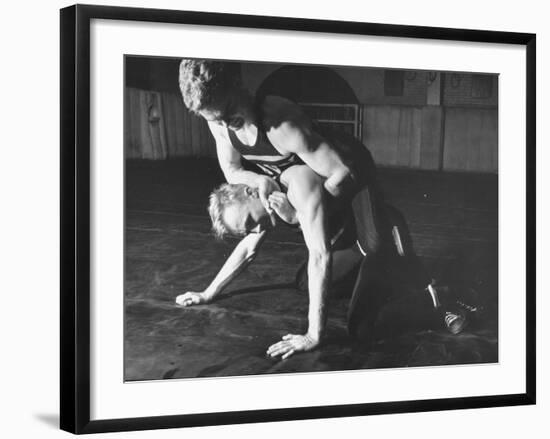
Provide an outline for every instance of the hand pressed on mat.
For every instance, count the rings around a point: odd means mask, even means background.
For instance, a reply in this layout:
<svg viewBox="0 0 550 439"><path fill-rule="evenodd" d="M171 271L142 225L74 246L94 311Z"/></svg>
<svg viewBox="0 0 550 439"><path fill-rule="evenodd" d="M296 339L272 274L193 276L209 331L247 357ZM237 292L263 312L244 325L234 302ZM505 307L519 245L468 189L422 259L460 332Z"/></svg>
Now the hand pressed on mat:
<svg viewBox="0 0 550 439"><path fill-rule="evenodd" d="M317 347L320 343L319 339L308 334L303 335L293 334L288 334L282 337L282 340L270 346L267 351L267 354L272 357L281 356L282 359L285 359L297 352L304 352L312 350Z"/></svg>
<svg viewBox="0 0 550 439"><path fill-rule="evenodd" d="M196 292L187 292L177 296L175 301L179 305L184 307L189 306L209 303L211 300L211 298L203 292L204 293Z"/></svg>

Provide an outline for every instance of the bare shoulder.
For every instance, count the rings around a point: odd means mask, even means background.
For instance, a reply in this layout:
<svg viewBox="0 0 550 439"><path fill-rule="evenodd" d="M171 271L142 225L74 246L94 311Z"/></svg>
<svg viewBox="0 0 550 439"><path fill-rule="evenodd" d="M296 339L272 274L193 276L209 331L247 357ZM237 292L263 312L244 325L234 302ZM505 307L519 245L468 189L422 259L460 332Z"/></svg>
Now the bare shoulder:
<svg viewBox="0 0 550 439"><path fill-rule="evenodd" d="M230 143L230 141L227 129L221 125L214 122L207 122L209 128L214 138L219 145L220 142L225 143Z"/></svg>
<svg viewBox="0 0 550 439"><path fill-rule="evenodd" d="M267 132L269 129L278 130L286 128L290 126L300 126L309 125L309 119L300 106L288 99L280 96L275 96L269 95L264 98L261 104L264 125Z"/></svg>
<svg viewBox="0 0 550 439"><path fill-rule="evenodd" d="M281 180L288 188L287 196L292 205L299 211L301 207L308 205L312 201L313 201L316 195L322 193L323 183L324 179L314 172L312 169L305 165L298 165L288 168L281 176Z"/></svg>

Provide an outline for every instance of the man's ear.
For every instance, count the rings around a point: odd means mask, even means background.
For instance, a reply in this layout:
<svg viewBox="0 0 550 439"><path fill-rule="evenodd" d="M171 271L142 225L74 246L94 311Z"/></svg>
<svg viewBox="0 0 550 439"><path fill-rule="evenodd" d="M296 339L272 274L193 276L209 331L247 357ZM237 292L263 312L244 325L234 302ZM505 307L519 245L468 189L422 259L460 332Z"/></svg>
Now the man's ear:
<svg viewBox="0 0 550 439"><path fill-rule="evenodd" d="M247 186L245 190L245 192L247 196L251 196L253 198L259 198L258 190L249 186Z"/></svg>

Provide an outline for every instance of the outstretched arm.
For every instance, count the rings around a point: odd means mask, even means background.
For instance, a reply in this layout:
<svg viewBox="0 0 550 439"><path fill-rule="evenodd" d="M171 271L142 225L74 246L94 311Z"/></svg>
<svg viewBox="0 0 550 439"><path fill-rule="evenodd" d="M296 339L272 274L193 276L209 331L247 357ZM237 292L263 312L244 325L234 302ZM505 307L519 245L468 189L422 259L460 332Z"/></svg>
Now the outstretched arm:
<svg viewBox="0 0 550 439"><path fill-rule="evenodd" d="M230 284L255 258L261 244L265 238L267 232L251 233L247 235L239 242L214 279L206 289L202 292L187 292L176 297L176 303L182 306L188 306L201 304L210 302Z"/></svg>
<svg viewBox="0 0 550 439"><path fill-rule="evenodd" d="M320 344L324 332L326 321L326 301L330 278L331 257L330 246L322 185L319 177L310 170L304 167L306 171L298 178L294 179L289 187L289 200L297 209L297 216L300 223L309 253L308 266L308 282L309 296L308 329L305 335L289 334L285 335L281 341L271 346L267 351L268 355L286 358L296 352L312 350Z"/></svg>

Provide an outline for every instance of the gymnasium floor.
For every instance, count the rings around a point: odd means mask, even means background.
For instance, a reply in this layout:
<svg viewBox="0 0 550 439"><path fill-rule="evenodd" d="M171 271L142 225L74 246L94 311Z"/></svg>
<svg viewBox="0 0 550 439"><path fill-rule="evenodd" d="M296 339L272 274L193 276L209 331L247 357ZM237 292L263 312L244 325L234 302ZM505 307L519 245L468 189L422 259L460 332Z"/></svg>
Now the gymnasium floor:
<svg viewBox="0 0 550 439"><path fill-rule="evenodd" d="M354 369L498 362L497 275L497 176L380 169L379 176L388 200L405 214L418 255L440 284L451 285L462 300L477 307L465 332L455 336L446 332L430 308L428 294L406 297L409 319L388 312L385 321L388 333L370 349L349 342L345 329L347 297L330 298L326 343L319 349L281 361L265 356L266 348L286 333L305 331L308 294L295 290L292 284L297 267L307 257L300 233L290 230L277 231L266 241L258 258L214 304L185 308L177 306L173 300L184 291L200 291L207 286L237 241L219 242L213 238L205 208L212 187L224 181L215 161L207 159L131 161L126 162L125 309L125 377L126 381Z"/></svg>

